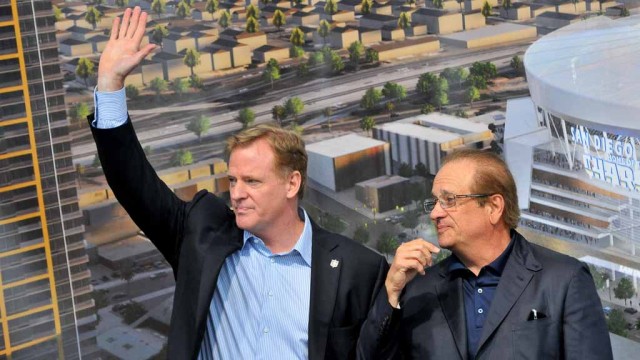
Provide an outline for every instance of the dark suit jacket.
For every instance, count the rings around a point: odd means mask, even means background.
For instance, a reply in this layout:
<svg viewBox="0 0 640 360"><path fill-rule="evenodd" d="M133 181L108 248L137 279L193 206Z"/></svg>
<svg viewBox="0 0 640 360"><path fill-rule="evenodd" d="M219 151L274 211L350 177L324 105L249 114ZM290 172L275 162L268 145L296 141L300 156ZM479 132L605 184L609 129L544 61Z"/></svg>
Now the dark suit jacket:
<svg viewBox="0 0 640 360"><path fill-rule="evenodd" d="M575 259L527 242L522 236L516 233L514 237L515 243L502 275L482 331L476 359L612 359L610 340L600 301L587 266ZM460 277L450 277L447 270L451 257L427 270L425 276L418 276L408 284L401 298L401 310L393 310L388 302L386 290L381 291L363 327L358 347L360 358L370 359L385 358L426 359L468 359L462 281ZM547 316L529 321L532 308Z"/></svg>
<svg viewBox="0 0 640 360"><path fill-rule="evenodd" d="M206 320L219 272L227 256L242 247L243 231L236 226L234 214L221 199L205 191L198 192L190 202L181 201L158 177L146 159L129 120L118 128L104 130L92 128L102 166L108 182L118 200L172 266L177 281L168 344L168 358L173 359L194 359L198 355L206 326ZM379 289L383 286L388 264L382 256L347 238L328 232L313 224L311 286L311 298L309 318L309 359L341 359L354 358L359 330ZM331 267L330 263L334 259L340 261L337 267Z"/></svg>

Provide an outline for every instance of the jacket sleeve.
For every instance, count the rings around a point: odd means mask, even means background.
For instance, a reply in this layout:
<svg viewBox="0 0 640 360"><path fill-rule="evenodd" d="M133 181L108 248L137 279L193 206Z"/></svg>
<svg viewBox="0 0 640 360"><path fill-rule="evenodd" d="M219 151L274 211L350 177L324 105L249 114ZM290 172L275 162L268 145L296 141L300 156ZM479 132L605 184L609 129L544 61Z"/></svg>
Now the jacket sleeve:
<svg viewBox="0 0 640 360"><path fill-rule="evenodd" d="M397 359L401 358L399 352L399 338L400 322L402 315L402 310L392 308L388 300L386 289L383 285L380 289L371 308L367 318L362 326L357 346L357 359L362 360L385 359Z"/></svg>
<svg viewBox="0 0 640 360"><path fill-rule="evenodd" d="M571 279L564 304L565 308L563 322L564 344L564 358L580 360L591 359L605 360L613 358L608 329L594 283L587 266L582 263Z"/></svg>
<svg viewBox="0 0 640 360"><path fill-rule="evenodd" d="M136 224L154 244L172 266L177 269L180 247L182 240L183 226L187 203L179 199L160 179L148 161L134 131L132 122L128 119L123 125L109 129L100 129L90 126L97 148L101 164L108 183L118 200ZM93 120L92 114L88 118L90 124Z"/></svg>

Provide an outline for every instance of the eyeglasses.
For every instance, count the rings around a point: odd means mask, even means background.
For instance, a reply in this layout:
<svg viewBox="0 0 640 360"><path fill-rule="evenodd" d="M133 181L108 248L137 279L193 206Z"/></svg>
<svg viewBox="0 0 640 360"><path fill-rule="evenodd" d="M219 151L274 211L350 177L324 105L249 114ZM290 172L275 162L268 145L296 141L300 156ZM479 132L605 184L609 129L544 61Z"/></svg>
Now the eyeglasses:
<svg viewBox="0 0 640 360"><path fill-rule="evenodd" d="M456 206L457 199L464 198L479 198L491 196L493 194L466 194L462 195L448 194L443 196L427 199L424 201L423 205L425 212L430 213L434 209L435 205L439 202L442 209L447 209L452 208Z"/></svg>

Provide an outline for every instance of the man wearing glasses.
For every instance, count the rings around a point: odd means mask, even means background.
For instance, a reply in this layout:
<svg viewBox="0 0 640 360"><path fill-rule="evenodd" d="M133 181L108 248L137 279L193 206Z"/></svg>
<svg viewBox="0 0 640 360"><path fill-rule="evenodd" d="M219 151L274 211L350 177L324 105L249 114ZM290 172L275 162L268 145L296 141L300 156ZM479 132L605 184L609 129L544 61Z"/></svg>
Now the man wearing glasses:
<svg viewBox="0 0 640 360"><path fill-rule="evenodd" d="M515 182L505 163L495 154L474 150L462 150L447 156L433 183L433 198L425 201L424 206L437 229L439 246L452 251L452 255L430 269L432 253L438 252L437 248L420 238L400 246L386 278L385 287L379 294L362 329L358 346L359 356L364 359L404 358L408 359L612 359L609 335L599 299L587 266L575 259L527 242L516 230L519 214Z"/></svg>

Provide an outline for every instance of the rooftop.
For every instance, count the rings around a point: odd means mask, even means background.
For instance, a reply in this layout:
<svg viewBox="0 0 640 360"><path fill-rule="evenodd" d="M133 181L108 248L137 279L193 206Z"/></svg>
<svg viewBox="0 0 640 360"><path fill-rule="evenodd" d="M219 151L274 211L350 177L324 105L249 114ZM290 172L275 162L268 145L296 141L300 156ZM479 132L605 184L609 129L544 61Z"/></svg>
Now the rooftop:
<svg viewBox="0 0 640 360"><path fill-rule="evenodd" d="M306 145L306 151L329 157L334 158L379 146L386 144L384 141L382 141L354 134L350 134L343 136L334 138Z"/></svg>
<svg viewBox="0 0 640 360"><path fill-rule="evenodd" d="M373 188L382 188L404 182L408 182L409 179L396 175L384 175L379 177L367 180L356 184L356 186L368 187Z"/></svg>
<svg viewBox="0 0 640 360"><path fill-rule="evenodd" d="M376 126L376 128L412 138L415 138L433 143L446 143L453 140L459 139L461 135L439 129L431 128L411 123L397 122L387 123L382 125Z"/></svg>

